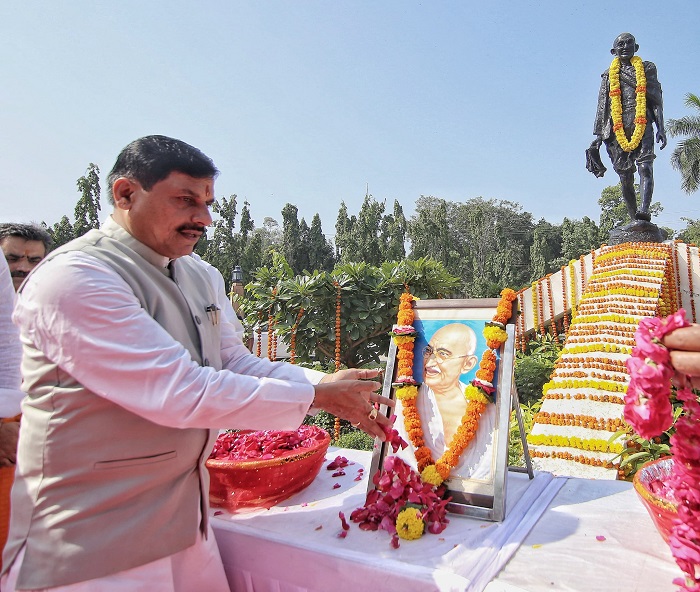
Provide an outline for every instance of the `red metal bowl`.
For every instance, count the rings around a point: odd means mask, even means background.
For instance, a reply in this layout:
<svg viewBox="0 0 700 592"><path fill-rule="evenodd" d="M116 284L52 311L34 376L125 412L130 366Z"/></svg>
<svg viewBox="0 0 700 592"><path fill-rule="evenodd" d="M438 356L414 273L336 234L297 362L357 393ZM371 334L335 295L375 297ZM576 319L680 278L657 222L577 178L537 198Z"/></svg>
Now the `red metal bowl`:
<svg viewBox="0 0 700 592"><path fill-rule="evenodd" d="M209 499L211 507L220 507L232 512L244 508L269 508L307 487L317 476L325 460L325 455L330 443L330 435L326 432L320 429L311 446L288 451L276 458L264 460L225 460L207 459L206 464L210 477L210 490Z"/></svg>
<svg viewBox="0 0 700 592"><path fill-rule="evenodd" d="M635 490L652 519L657 529L665 541L668 543L674 520L677 516L676 502L671 492L667 492L665 496L654 493L652 484L656 482L667 483L672 470L673 462L672 457L665 457L643 464L633 477L633 483Z"/></svg>

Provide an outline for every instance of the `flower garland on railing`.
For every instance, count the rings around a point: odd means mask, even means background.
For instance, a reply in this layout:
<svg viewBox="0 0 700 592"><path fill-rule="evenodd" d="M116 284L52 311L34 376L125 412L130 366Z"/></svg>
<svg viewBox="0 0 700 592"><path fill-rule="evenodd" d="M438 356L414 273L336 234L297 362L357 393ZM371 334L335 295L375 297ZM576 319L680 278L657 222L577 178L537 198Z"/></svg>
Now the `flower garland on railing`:
<svg viewBox="0 0 700 592"><path fill-rule="evenodd" d="M569 330L568 311L569 305L567 299L566 280L566 276L565 272L566 266L561 266L560 273L561 278L562 294L562 303L563 315L562 319L564 335L567 335Z"/></svg>
<svg viewBox="0 0 700 592"><path fill-rule="evenodd" d="M402 401L405 429L415 449L415 456L422 480L432 485L438 486L449 477L451 470L459 464L459 460L464 451L475 437L481 415L491 400L491 396L495 390L493 384L497 357L495 351L505 343L507 336L505 325L512 315L512 304L516 297L515 291L504 288L492 322L487 323L483 332L488 349L484 351L475 379L466 387L464 395L467 400L467 408L457 431L445 451L439 459L433 460L431 451L425 444L420 416L417 409L418 384L413 378L413 349L415 337L415 329L412 334L414 315L412 306L413 297L408 291L402 295L397 318L397 324L392 332L393 338L414 337L396 345L399 349L396 380L394 384L396 398ZM402 351L411 354L403 356L399 355Z"/></svg>
<svg viewBox="0 0 700 592"><path fill-rule="evenodd" d="M274 339L273 339L275 324L275 319L273 313L274 299L277 292L275 287L272 292L273 302L270 306L268 310L267 342L267 356L270 361L275 359L273 346L274 344Z"/></svg>
<svg viewBox="0 0 700 592"><path fill-rule="evenodd" d="M525 339L526 330L525 313L524 315L525 308L524 289L521 289L517 295L520 313L518 316L518 326L519 330L517 335L518 339L516 346L523 354L526 350L526 337Z"/></svg>
<svg viewBox="0 0 700 592"><path fill-rule="evenodd" d="M543 285L542 281L539 280L536 282L537 286L538 311L539 319L539 327L542 337L546 337L545 317L544 306Z"/></svg>
<svg viewBox="0 0 700 592"><path fill-rule="evenodd" d="M332 283L336 289L335 320L335 371L340 370L341 362L341 286L337 280ZM339 417L336 417L334 423L334 438L336 442L339 440L340 436L341 421Z"/></svg>
<svg viewBox="0 0 700 592"><path fill-rule="evenodd" d="M568 267L569 271L570 288L571 298L571 313L572 321L576 314L577 310L576 281L576 274L575 269L574 260L571 260Z"/></svg>
<svg viewBox="0 0 700 592"><path fill-rule="evenodd" d="M638 147L643 137L646 126L646 78L642 59L638 56L633 56L630 61L635 70L636 80L636 91L635 126L631 138L627 140L622 120L623 111L621 99L620 76L620 61L618 57L614 58L609 69L609 76L611 105L610 106L614 132L621 148L626 152L630 152Z"/></svg>
<svg viewBox="0 0 700 592"><path fill-rule="evenodd" d="M696 313L694 293L693 283L693 279L692 262L690 245L686 244L687 269L688 277L688 289L690 293L691 315L691 320L694 324L697 319Z"/></svg>
<svg viewBox="0 0 700 592"><path fill-rule="evenodd" d="M539 323L538 302L538 294L537 287L538 283L536 281L531 283L531 298L532 302L533 322L533 329L536 333L538 330Z"/></svg>
<svg viewBox="0 0 700 592"><path fill-rule="evenodd" d="M676 278L676 289L677 293L676 296L676 300L677 304L676 309L682 308L682 296L681 289L680 272L679 249L679 241L675 240L673 245L674 265L674 278Z"/></svg>
<svg viewBox="0 0 700 592"><path fill-rule="evenodd" d="M696 446L700 438L700 402L696 393L685 385L676 391L676 399L682 403L683 412L675 422L675 433L670 440L673 463L669 482L677 503L677 517L674 522L669 541L671 550L676 562L686 575L685 580L677 579L673 582L689 592L697 592L700 588L700 554L697 547L700 536L700 460ZM689 326L684 309L664 318L649 318L641 320L637 333L637 345L627 363L631 378L625 401L625 419L641 437L649 439L659 435L674 425L674 412L671 400L671 379L674 373L669 351L662 343L664 336L678 328Z"/></svg>
<svg viewBox="0 0 700 592"><path fill-rule="evenodd" d="M547 288L549 291L549 309L552 316L552 323L550 327L552 330L552 335L557 343L559 343L559 328L555 319L554 306L554 294L552 291L552 274L550 273L547 277Z"/></svg>
<svg viewBox="0 0 700 592"><path fill-rule="evenodd" d="M304 313L304 309L302 306L299 311L294 324L291 329L290 346L290 363L295 365L296 353L296 337L299 324Z"/></svg>
<svg viewBox="0 0 700 592"><path fill-rule="evenodd" d="M257 337L256 351L256 355L258 358L262 357L262 342L261 338L262 334L262 325L261 327L262 319L262 312L258 310L258 317L259 321L257 326L255 330Z"/></svg>

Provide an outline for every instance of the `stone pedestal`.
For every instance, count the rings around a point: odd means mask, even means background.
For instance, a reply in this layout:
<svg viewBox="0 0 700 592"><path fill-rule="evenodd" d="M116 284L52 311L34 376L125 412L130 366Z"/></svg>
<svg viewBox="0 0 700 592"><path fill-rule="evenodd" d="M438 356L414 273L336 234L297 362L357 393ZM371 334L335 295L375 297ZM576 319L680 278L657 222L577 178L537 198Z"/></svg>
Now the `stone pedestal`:
<svg viewBox="0 0 700 592"><path fill-rule="evenodd" d="M649 221L638 219L622 227L616 228L610 231L609 236L609 245L615 245L630 242L662 242L668 238L667 232Z"/></svg>

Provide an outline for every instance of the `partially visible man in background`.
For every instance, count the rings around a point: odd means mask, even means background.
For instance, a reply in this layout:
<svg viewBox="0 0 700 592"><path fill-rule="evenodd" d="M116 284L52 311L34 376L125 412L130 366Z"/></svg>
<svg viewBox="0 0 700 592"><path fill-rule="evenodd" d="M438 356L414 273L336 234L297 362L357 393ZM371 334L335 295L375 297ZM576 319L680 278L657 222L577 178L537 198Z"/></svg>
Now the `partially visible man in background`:
<svg viewBox="0 0 700 592"><path fill-rule="evenodd" d="M48 232L35 224L1 223L0 228L0 245L8 264L15 291L17 291L24 280L32 269L45 257L51 246L52 240Z"/></svg>
<svg viewBox="0 0 700 592"><path fill-rule="evenodd" d="M21 381L20 372L21 348L17 329L12 322L11 317L15 298L15 294L7 263L0 257L0 508L4 509L0 514L0 553L4 547L8 532L10 491L14 477L19 426L19 422L15 420L20 412L20 404L23 394L20 388Z"/></svg>
<svg viewBox="0 0 700 592"><path fill-rule="evenodd" d="M10 285L17 291L28 274L45 256L50 248L52 240L48 232L36 224L2 223L0 227L0 245L8 265L3 265L2 276L2 324L0 331L3 349L0 364L0 505L5 508L9 508L10 490L13 482L19 430L20 403L23 396L20 386L20 344L16 328L12 324L10 317L15 297L11 290ZM7 537L9 516L0 516L0 553L4 547Z"/></svg>

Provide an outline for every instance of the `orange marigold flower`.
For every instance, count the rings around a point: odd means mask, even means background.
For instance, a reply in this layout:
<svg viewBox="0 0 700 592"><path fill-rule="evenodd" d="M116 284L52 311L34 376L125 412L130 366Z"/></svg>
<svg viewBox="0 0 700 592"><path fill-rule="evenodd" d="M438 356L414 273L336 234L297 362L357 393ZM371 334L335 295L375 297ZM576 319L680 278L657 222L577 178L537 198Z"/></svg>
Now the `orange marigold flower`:
<svg viewBox="0 0 700 592"><path fill-rule="evenodd" d="M414 315L412 309L407 311L399 311L397 318L397 324L402 325L411 325L414 320Z"/></svg>
<svg viewBox="0 0 700 592"><path fill-rule="evenodd" d="M475 373L476 377L482 380L489 382L491 382L493 378L493 371L491 370L484 369L480 369Z"/></svg>

